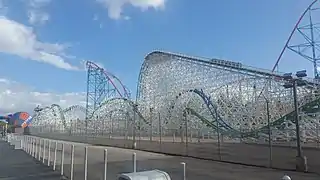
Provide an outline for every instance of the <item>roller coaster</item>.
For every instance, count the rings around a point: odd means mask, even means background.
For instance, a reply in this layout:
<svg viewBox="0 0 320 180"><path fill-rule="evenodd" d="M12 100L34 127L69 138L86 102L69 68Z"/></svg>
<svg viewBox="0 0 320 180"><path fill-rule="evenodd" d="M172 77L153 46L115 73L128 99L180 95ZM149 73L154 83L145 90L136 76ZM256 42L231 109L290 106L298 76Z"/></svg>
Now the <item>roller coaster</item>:
<svg viewBox="0 0 320 180"><path fill-rule="evenodd" d="M131 122L136 113L139 122L146 127L144 129L153 128L150 122L148 114L149 108L144 107L152 107L164 116L162 124L164 128L171 129L180 129L184 122L182 121L183 113L187 112L188 116L188 120L191 128L195 128L216 130L219 129L221 133L232 138L257 138L266 137L267 123L266 125L265 102L262 96L257 96L267 82L273 85L268 87L269 91L264 92L263 96L268 97L272 111L271 115L271 126L281 132L281 130L292 126L293 122L293 112L291 91L283 87L284 82L280 74L249 68L242 66L241 70L236 67L223 64L222 65L201 59L159 51L154 51L147 56L146 59L152 58L146 63L151 63L161 56L163 63L172 63L170 58L179 59L177 66L182 67L184 63L191 61L192 66L197 63L203 63L199 65L218 71L214 76L223 72L233 75L236 71L238 74L229 79L227 84L220 83L218 87L210 85L207 88L186 90L189 86L183 87L181 89L175 88L176 92L163 92L159 91L158 84L147 81L151 80L161 81L155 78L164 76L156 74L150 79L148 73L144 71L146 77L140 77L140 92L136 102L126 98L120 97L111 98L101 103L88 118L93 121L101 125L107 120L115 118L111 116L112 112L118 111L116 119L124 119L130 117ZM59 105L54 104L37 111L37 118L39 117L47 110L54 112L50 116L57 117L57 119L48 116L49 112L45 112L43 118L51 120L51 123L61 122L64 129L69 129L71 120L81 119L85 121L86 108L79 106L73 106L63 110ZM308 112L308 107L313 107L318 104L320 100L315 92L317 85L311 80L307 79L308 86L303 87L299 87L299 102L304 105L301 107ZM249 132L240 132L241 125L245 127L249 126ZM178 77L171 74L178 71L173 70L169 73L163 72L171 75L171 77ZM191 86L205 87L205 84L196 84ZM309 129L313 125L304 123ZM69 112L73 112L71 116L65 116ZM189 85L192 82L183 82L183 84ZM167 83L166 86L176 86L173 84ZM93 130L93 125L88 124L89 128ZM285 138L293 138L293 135ZM150 89L145 92L146 87ZM75 111L79 111L81 113L74 113ZM148 92L152 90L152 95ZM173 80L168 82L177 82ZM42 121L48 124L50 122ZM317 122L309 121L316 124ZM82 117L78 115L82 113Z"/></svg>
<svg viewBox="0 0 320 180"><path fill-rule="evenodd" d="M186 126L191 130L201 131L201 133L218 132L231 139L243 138L258 139L266 139L270 127L275 138L289 141L295 138L295 131L286 131L294 128L294 113L292 89L287 89L283 86L286 81L281 72L275 72L285 51L291 51L312 62L314 67L314 78L304 78L305 86L297 88L301 125L302 129L309 129L302 138L317 142L316 135L319 124L319 115L320 109L318 62L317 54L318 48L317 40L304 34L303 30L307 28L315 33L318 25L312 21L312 13L318 10L319 1L315 0L302 14L289 37L272 70L259 69L244 65L242 63L219 59L203 58L156 50L146 55L139 74L135 101L132 99L129 91L117 77L93 62L87 62L87 106L83 107L77 105L64 109L56 104L46 107L35 109L34 126L54 126L65 130L72 129L72 122L77 121L79 129L109 131L117 123L116 128L124 130L135 127L143 131L147 131L161 127L168 132L173 130L179 132ZM292 44L291 39L301 34L308 43ZM313 48L312 55L308 55L302 48ZM153 122L157 113L160 117L159 124ZM301 25L305 19L309 20L307 25ZM267 102L270 111L268 115ZM270 124L266 123L269 117Z"/></svg>

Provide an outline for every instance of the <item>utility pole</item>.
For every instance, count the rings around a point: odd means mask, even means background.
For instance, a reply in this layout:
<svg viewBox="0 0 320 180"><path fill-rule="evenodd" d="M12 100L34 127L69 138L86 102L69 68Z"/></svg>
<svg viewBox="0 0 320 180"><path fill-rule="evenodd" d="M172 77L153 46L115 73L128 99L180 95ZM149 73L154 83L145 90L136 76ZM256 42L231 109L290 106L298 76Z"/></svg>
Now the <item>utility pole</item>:
<svg viewBox="0 0 320 180"><path fill-rule="evenodd" d="M294 113L295 121L296 131L297 147L297 156L300 157L302 156L302 151L301 144L300 133L299 116L299 112L297 98L297 81L295 78L293 81L293 91L294 105L294 109L295 109Z"/></svg>

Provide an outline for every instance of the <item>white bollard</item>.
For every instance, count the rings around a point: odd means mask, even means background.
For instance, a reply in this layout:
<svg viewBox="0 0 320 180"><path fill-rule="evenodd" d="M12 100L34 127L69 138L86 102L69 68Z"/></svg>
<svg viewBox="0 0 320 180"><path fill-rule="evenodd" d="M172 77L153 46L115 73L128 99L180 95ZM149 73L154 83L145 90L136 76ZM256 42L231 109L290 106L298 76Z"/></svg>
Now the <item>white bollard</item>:
<svg viewBox="0 0 320 180"><path fill-rule="evenodd" d="M108 155L107 150L106 148L104 151L104 180L107 180L107 163L108 159L107 161L107 153Z"/></svg>
<svg viewBox="0 0 320 180"><path fill-rule="evenodd" d="M186 180L186 165L183 161L181 164L183 169L183 180Z"/></svg>
<svg viewBox="0 0 320 180"><path fill-rule="evenodd" d="M24 152L24 138L22 138L20 142L21 148Z"/></svg>
<svg viewBox="0 0 320 180"><path fill-rule="evenodd" d="M33 139L34 138L30 137L30 154L32 157L32 153L33 143Z"/></svg>
<svg viewBox="0 0 320 180"><path fill-rule="evenodd" d="M21 149L24 150L23 147L24 149L23 144L23 139L21 139L20 142Z"/></svg>
<svg viewBox="0 0 320 180"><path fill-rule="evenodd" d="M32 155L32 139L33 138L29 137L29 155Z"/></svg>
<svg viewBox="0 0 320 180"><path fill-rule="evenodd" d="M37 159L38 153L38 140L36 137L35 142L35 157L34 155L35 159Z"/></svg>
<svg viewBox="0 0 320 180"><path fill-rule="evenodd" d="M52 141L48 140L48 161L47 166L50 166L51 156L51 142Z"/></svg>
<svg viewBox="0 0 320 180"><path fill-rule="evenodd" d="M43 143L43 156L42 161L44 165L45 162L45 157L46 153L45 149L46 145L46 141L44 138Z"/></svg>
<svg viewBox="0 0 320 180"><path fill-rule="evenodd" d="M42 143L41 138L39 138L39 142L38 153L38 160L41 161L41 141Z"/></svg>
<svg viewBox="0 0 320 180"><path fill-rule="evenodd" d="M27 137L27 151L25 152L29 153L29 137Z"/></svg>
<svg viewBox="0 0 320 180"><path fill-rule="evenodd" d="M37 144L36 145L37 140L38 139L34 138L34 144L33 153L33 157L36 158L36 154Z"/></svg>
<svg viewBox="0 0 320 180"><path fill-rule="evenodd" d="M87 172L88 168L88 147L85 147L84 162L84 180L87 180L87 176L88 176Z"/></svg>
<svg viewBox="0 0 320 180"><path fill-rule="evenodd" d="M136 173L136 153L133 153L132 157L133 165L133 172Z"/></svg>
<svg viewBox="0 0 320 180"><path fill-rule="evenodd" d="M62 143L62 147L61 156L61 174L60 172L61 176L62 176L64 172L64 143Z"/></svg>
<svg viewBox="0 0 320 180"><path fill-rule="evenodd" d="M37 158L37 140L35 137L34 142L34 156L32 157Z"/></svg>
<svg viewBox="0 0 320 180"><path fill-rule="evenodd" d="M34 147L35 149L35 143L33 138L32 141L32 146L31 150L32 148L31 152L31 156L34 157L34 151L35 153Z"/></svg>
<svg viewBox="0 0 320 180"><path fill-rule="evenodd" d="M29 139L29 143L28 144L29 148L28 152L31 156L32 146L32 140L30 136Z"/></svg>
<svg viewBox="0 0 320 180"><path fill-rule="evenodd" d="M30 154L32 154L29 152L31 152L30 148L31 150L30 145L30 137L28 137L28 142L27 140L28 144L27 147L28 145L28 149L27 153Z"/></svg>
<svg viewBox="0 0 320 180"><path fill-rule="evenodd" d="M22 139L22 148L24 152L25 150L25 135Z"/></svg>
<svg viewBox="0 0 320 180"><path fill-rule="evenodd" d="M56 165L57 151L57 147L58 143L56 141L55 143L54 154L53 167L54 172L56 169Z"/></svg>
<svg viewBox="0 0 320 180"><path fill-rule="evenodd" d="M27 152L26 139L26 137L24 137L23 144L24 144L23 147L25 148L23 148L25 152Z"/></svg>
<svg viewBox="0 0 320 180"><path fill-rule="evenodd" d="M71 165L70 170L70 180L73 180L74 171L73 173L74 169L74 148L75 148L73 144L71 147L71 158L70 167Z"/></svg>
<svg viewBox="0 0 320 180"><path fill-rule="evenodd" d="M28 147L29 149L28 142L28 136L26 139L26 153L28 153Z"/></svg>
<svg viewBox="0 0 320 180"><path fill-rule="evenodd" d="M24 136L23 143L23 149L26 153L26 138Z"/></svg>

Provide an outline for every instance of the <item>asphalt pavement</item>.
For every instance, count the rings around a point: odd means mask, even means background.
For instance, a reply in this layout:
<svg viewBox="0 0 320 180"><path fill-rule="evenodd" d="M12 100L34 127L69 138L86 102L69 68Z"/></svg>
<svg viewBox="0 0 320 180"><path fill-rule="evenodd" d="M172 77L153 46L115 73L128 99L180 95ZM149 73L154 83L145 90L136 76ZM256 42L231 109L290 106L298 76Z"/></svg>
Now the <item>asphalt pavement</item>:
<svg viewBox="0 0 320 180"><path fill-rule="evenodd" d="M297 151L296 148L289 145L278 145L280 144L272 145L271 151L267 145L259 144L233 143L227 142L219 143L202 141L199 143L195 140L187 143L173 142L162 138L162 142L157 141L154 139L153 141L147 140L141 140L137 139L136 149L150 152L159 153L175 156L182 156L210 160L234 163L264 167L270 167L270 163L272 168L286 170L295 170L296 158ZM43 133L38 135L38 136L46 138L52 138L56 139L76 142L87 143L94 145L101 145L122 148L132 148L133 141L131 139L117 138L113 137L111 138L100 136L95 137L93 136L79 136L55 133ZM320 148L305 147L302 143L303 155L307 157L308 165L308 171L315 173L320 174Z"/></svg>
<svg viewBox="0 0 320 180"><path fill-rule="evenodd" d="M137 162L137 171L158 169L167 172L171 177L174 180L182 179L183 173L181 162L186 162L186 174L188 180L235 180L239 179L254 180L274 180L281 179L282 176L287 175L291 176L292 179L307 180L319 180L320 176L312 173L303 173L288 171L283 171L265 168L252 167L241 165L190 158L165 155L161 154L142 151L111 147L101 146L96 146L88 144L79 143L64 141L58 141L57 154L57 167L59 171L61 166L62 142L64 145L65 152L64 167L64 171L66 178L71 176L70 168L71 156L71 146L74 145L74 168L73 177L77 180L84 180L84 150L87 145L88 149L88 180L99 180L103 179L104 169L104 149L108 149L108 160L107 179L115 179L119 174L124 173L132 172L133 168L132 154L136 152ZM52 161L54 154L54 140L50 140L51 146L50 156ZM48 147L48 141L46 141L46 150ZM46 155L45 155L48 160L48 149Z"/></svg>
<svg viewBox="0 0 320 180"><path fill-rule="evenodd" d="M58 180L63 179L57 171L54 172L51 167L46 166L41 163L37 161L25 152L22 150L15 150L13 146L11 146L6 142L0 139L0 180Z"/></svg>

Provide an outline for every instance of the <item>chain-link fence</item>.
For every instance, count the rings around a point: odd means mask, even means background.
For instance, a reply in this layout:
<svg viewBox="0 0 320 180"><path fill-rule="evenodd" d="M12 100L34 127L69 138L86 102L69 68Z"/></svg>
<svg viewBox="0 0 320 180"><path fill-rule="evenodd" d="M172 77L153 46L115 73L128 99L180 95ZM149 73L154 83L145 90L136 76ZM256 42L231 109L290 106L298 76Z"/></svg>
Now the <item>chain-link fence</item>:
<svg viewBox="0 0 320 180"><path fill-rule="evenodd" d="M153 119L151 124L142 126L139 120L136 126L133 126L133 121L129 120L123 121L113 121L112 123L93 121L88 122L76 120L71 123L69 128L66 129L58 126L39 126L30 128L30 134L49 138L104 145L126 148L131 148L174 155L178 155L243 164L285 169L292 170L296 169L297 159L297 145L295 135L296 129L275 128L255 130L243 128L239 130L241 133L238 137L232 136L219 129L201 129L190 126L186 123L175 130L164 127L160 116ZM320 173L320 141L319 128L311 129L301 129L301 145L303 156L307 156L308 171L313 172ZM245 136L241 135L248 134Z"/></svg>

